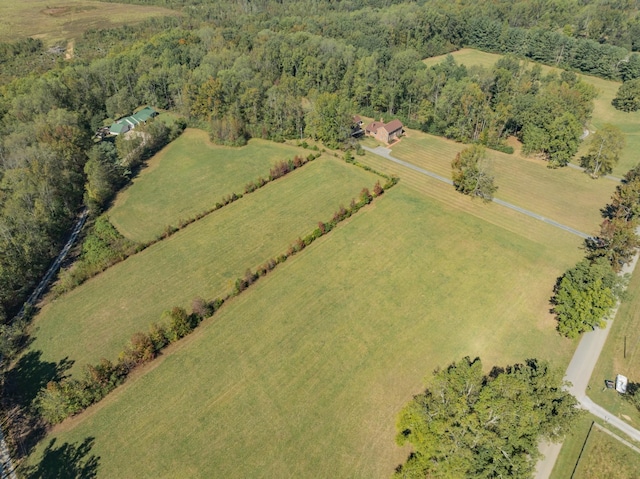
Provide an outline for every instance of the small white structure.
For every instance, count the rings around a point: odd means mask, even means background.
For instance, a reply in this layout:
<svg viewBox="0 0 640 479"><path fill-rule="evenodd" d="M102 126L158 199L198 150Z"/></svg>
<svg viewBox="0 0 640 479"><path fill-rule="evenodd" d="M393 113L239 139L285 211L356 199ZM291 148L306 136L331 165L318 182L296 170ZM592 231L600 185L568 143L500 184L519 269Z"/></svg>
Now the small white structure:
<svg viewBox="0 0 640 479"><path fill-rule="evenodd" d="M622 394L624 394L627 392L628 378L622 375L618 374L616 377L615 383L615 387L616 391Z"/></svg>

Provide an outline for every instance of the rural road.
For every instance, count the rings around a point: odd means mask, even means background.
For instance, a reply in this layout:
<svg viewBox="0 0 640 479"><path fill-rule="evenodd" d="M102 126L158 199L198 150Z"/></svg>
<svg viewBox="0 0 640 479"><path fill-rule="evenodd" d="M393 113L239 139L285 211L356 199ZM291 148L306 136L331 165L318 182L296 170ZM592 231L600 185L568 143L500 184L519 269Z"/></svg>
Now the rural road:
<svg viewBox="0 0 640 479"><path fill-rule="evenodd" d="M391 150L380 146L373 148L362 146L365 150L420 173L453 186L452 180L414 165L410 163L391 156ZM494 197L493 202L553 226L578 236L585 239L591 236L568 226L562 224L533 212Z"/></svg>
<svg viewBox="0 0 640 479"><path fill-rule="evenodd" d="M63 262L76 240L88 216L88 210L85 208L76 222L70 236L65 245L35 289L24 304L32 305L36 303ZM0 429L0 479L17 479L13 464L2 432ZM24 313L24 305L19 312L17 317L21 317Z"/></svg>
<svg viewBox="0 0 640 479"><path fill-rule="evenodd" d="M593 402L586 394L587 386L609 333L618 308L616 308L611 315L611 320L607 321L605 328L592 331L584 334L566 371L564 379L572 384L568 389L578 400L582 408L605 421L635 440L640 442L640 431L632 427L627 423ZM563 443L542 443L539 450L545 457L538 462L534 479L548 479L551 473L561 449ZM638 261L639 252L636 254L632 262L624 266L620 274L631 274L634 270Z"/></svg>

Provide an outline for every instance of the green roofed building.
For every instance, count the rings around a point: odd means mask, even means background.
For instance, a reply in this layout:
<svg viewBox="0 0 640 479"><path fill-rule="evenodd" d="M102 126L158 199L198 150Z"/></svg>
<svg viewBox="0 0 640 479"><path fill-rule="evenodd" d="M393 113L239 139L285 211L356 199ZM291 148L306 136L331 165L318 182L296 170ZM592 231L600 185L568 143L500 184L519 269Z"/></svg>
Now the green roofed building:
<svg viewBox="0 0 640 479"><path fill-rule="evenodd" d="M117 135L125 133L133 129L140 124L144 124L150 119L158 115L159 113L149 106L147 106L132 115L118 120L109 127L109 132L114 135Z"/></svg>

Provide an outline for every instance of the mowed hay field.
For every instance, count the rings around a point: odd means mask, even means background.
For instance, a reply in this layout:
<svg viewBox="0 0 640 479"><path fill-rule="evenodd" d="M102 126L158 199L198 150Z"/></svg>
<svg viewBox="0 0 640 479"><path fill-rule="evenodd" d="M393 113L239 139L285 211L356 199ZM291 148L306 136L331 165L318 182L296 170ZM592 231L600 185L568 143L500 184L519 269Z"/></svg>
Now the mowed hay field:
<svg viewBox="0 0 640 479"><path fill-rule="evenodd" d="M388 477L409 452L394 445L396 415L404 404L423 387L423 380L435 368L467 356L481 356L487 368L535 357L548 359L561 368L567 364L575 344L558 336L547 306L554 279L581 256L569 234L563 241L538 240L510 232L415 191L401 182L395 188L233 300L168 353L86 413L60 426L55 432L56 447L96 438L91 454L99 457L98 476L127 478L162 477Z"/></svg>
<svg viewBox="0 0 640 479"><path fill-rule="evenodd" d="M295 155L306 156L310 153L302 148L257 139L251 140L247 146L239 148L219 146L211 143L205 130L187 129L182 135L147 162L147 166L126 190L119 194L109 213L110 220L124 236L132 240L143 242L156 238L170 225L177 225L181 219L186 219L211 208L225 196L234 193L244 193L244 187L248 182L257 180L261 176L267 178L271 167L278 161L292 159Z"/></svg>
<svg viewBox="0 0 640 479"><path fill-rule="evenodd" d="M607 203L616 186L616 182L606 179L596 181L578 170L567 168L551 170L546 167L546 162L516 154L511 155L487 149L487 157L490 161L492 172L495 176L495 183L498 187L495 197L524 208L588 234L596 234L601 220L600 209ZM467 145L413 130L407 130L406 136L392 147L393 156L440 175L446 178L451 178L451 163L457 153L463 150Z"/></svg>
<svg viewBox="0 0 640 479"><path fill-rule="evenodd" d="M74 372L88 363L95 363L103 357L114 360L134 332L148 329L149 324L160 319L162 312L176 306L189 307L193 298L199 296L207 299L222 296L231 291L236 278L243 276L248 268L253 269L283 252L299 237L311 232L320 221L328 221L341 204L348 205L352 198L357 198L363 187L372 188L380 177L336 159L323 157L204 218L172 236L114 266L43 308L35 319L31 351L42 351L42 361L57 362L66 357L75 362Z"/></svg>
<svg viewBox="0 0 640 479"><path fill-rule="evenodd" d="M41 0L15 1L5 0L0 3L0 41L9 42L28 37L41 38L46 45L63 44L69 41L80 37L84 31L93 28L113 28L122 25L136 23L148 18L166 16L177 16L177 12L166 8L85 0Z"/></svg>
<svg viewBox="0 0 640 479"><path fill-rule="evenodd" d="M626 146L621 155L620 161L614 169L613 175L621 176L640 162L640 112L626 113L615 109L611 104L612 99L614 98L621 83L586 75L579 75L582 79L596 88L599 94L594 101L594 110L589 128L595 131L606 123L614 125L621 129L625 134L626 140ZM452 53L458 63L468 66L478 65L490 69L502 55L488 53L466 48ZM424 62L429 66L441 62L446 56L445 55L426 59ZM541 64L544 74L553 70L561 71ZM578 164L578 156L572 161Z"/></svg>

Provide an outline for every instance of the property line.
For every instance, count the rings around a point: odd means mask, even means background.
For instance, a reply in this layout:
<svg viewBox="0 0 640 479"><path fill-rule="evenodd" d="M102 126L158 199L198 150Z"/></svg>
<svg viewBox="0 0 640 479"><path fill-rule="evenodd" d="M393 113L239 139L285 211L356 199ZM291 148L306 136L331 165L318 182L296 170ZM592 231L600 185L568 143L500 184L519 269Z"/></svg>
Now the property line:
<svg viewBox="0 0 640 479"><path fill-rule="evenodd" d="M591 434L593 428L596 423L592 420L589 430L581 448L580 453L577 459L572 472L570 479L573 479L576 471L581 459L586 446Z"/></svg>
<svg viewBox="0 0 640 479"><path fill-rule="evenodd" d="M639 448L633 444L609 430L603 427L599 424L594 422L594 426L600 430L604 432L630 448L635 451L635 452L640 453L640 448Z"/></svg>
<svg viewBox="0 0 640 479"><path fill-rule="evenodd" d="M396 158L391 155L391 150L380 146L373 148L362 146L365 150L420 173L450 185L453 185L452 180L417 166L411 163ZM518 212L578 236L585 240L591 236L578 230L562 224L526 209L493 197L493 202L500 205Z"/></svg>

